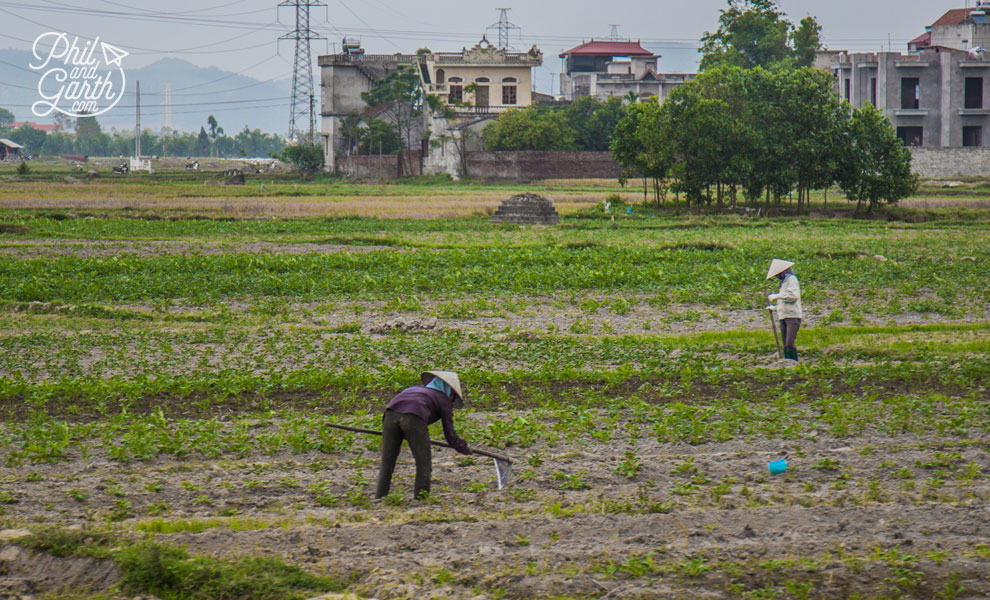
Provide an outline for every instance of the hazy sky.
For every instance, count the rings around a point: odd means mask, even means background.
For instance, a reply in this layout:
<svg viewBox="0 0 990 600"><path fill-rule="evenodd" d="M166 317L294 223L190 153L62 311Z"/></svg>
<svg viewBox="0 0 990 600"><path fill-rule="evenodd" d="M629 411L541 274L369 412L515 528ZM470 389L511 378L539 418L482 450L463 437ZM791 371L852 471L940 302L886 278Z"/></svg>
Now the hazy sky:
<svg viewBox="0 0 990 600"><path fill-rule="evenodd" d="M586 38L608 36L611 24L618 24L621 37L649 40L671 48L693 47L705 30L714 30L726 0L613 0L608 2L575 0L533 0L513 6L511 0L500 0L496 3L434 0L428 3L409 0L327 0L327 7L312 8L312 25L337 45L342 34L359 36L369 53L411 52L424 45L436 50L455 50L474 41L499 17L495 6L510 6L509 20L521 28L521 38L513 41L520 48L536 43L551 57ZM280 43L281 58L275 57L277 36L294 28L294 9L276 9L277 0L0 0L0 46L28 49L36 34L55 29L106 40L134 53L128 60L137 67L169 54L197 63L237 71L256 65L251 74L264 78L288 75L294 48L290 42ZM876 50L890 38L898 49L948 9L965 7L966 0L831 0L819 3L806 0L781 0L781 7L794 22L810 14L818 17L828 47ZM314 41L314 50L325 53L326 43Z"/></svg>
<svg viewBox="0 0 990 600"><path fill-rule="evenodd" d="M663 55L661 71L692 71L696 60L697 41L706 30L714 30L726 0L613 0L608 2L577 0L533 0L517 3L501 0L496 3L458 0L433 0L428 3L405 0L326 0L326 7L312 8L311 26L329 40L313 42L314 55L338 48L342 35L360 37L368 53L414 52L420 46L447 52L472 45L498 17L496 6L512 7L508 19L521 29L511 43L522 50L535 43L544 51L545 63L536 76L537 89L547 92L561 66L557 54L589 38L608 36L614 23L621 37L643 40L650 49ZM0 46L29 50L34 37L52 29L111 43L131 52L125 66L140 67L166 56L181 58L202 66L214 66L263 80L291 77L294 43L275 40L295 27L294 9L277 7L278 0L0 0ZM827 46L834 49L877 50L891 42L893 50L904 50L905 44L948 9L966 7L966 0L831 0L817 3L810 0L781 0L781 9L795 22L810 14L818 17Z"/></svg>

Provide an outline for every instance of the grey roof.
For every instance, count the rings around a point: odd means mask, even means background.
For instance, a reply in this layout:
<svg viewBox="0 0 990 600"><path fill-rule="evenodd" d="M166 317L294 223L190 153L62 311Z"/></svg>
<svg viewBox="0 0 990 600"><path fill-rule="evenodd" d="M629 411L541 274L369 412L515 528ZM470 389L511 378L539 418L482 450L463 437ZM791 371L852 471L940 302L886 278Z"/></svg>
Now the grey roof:
<svg viewBox="0 0 990 600"><path fill-rule="evenodd" d="M24 147L8 139L4 138L0 138L0 143L11 148L15 148L19 149Z"/></svg>

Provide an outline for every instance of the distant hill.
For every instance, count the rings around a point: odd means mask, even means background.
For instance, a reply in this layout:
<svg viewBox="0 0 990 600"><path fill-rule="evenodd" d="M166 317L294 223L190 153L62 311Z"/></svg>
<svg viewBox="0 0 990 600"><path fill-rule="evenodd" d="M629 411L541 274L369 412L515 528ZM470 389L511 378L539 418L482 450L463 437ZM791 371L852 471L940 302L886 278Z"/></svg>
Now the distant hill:
<svg viewBox="0 0 990 600"><path fill-rule="evenodd" d="M290 80L263 82L248 76L223 71L214 67L203 68L177 58L164 58L141 69L127 69L127 95L121 103L129 108L119 107L98 118L103 130L118 129L134 129L134 99L135 81L141 81L142 127L157 130L164 124L164 92L166 84L172 84L172 127L178 130L196 132L205 125L208 115L212 114L229 135L234 135L246 126L285 136L288 127ZM12 49L0 49L0 106L12 111L18 119L51 123L51 118L40 119L31 114L30 105L39 99L36 91L38 74L27 67L32 58L31 52Z"/></svg>

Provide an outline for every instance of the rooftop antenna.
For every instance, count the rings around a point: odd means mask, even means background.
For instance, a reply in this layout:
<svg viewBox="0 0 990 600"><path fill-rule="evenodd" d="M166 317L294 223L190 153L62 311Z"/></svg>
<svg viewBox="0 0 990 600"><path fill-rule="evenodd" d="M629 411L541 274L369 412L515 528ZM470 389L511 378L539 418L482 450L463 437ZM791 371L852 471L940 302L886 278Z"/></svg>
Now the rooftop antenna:
<svg viewBox="0 0 990 600"><path fill-rule="evenodd" d="M521 32L521 28L509 22L507 18L507 14L510 8L497 8L496 10L500 11L500 17L498 22L487 27L486 30L497 28L499 33L499 42L498 47L503 50L509 49L509 39L510 31L514 29Z"/></svg>
<svg viewBox="0 0 990 600"><path fill-rule="evenodd" d="M277 7L290 7L295 9L296 23L295 29L280 37L279 40L295 40L295 50L289 125L289 139L298 142L308 129L297 125L297 116L302 120L309 119L309 131L314 130L314 114L309 105L314 94L313 74L310 44L311 40L326 40L325 36L314 33L310 27L310 11L311 7L328 6L321 0L283 0Z"/></svg>
<svg viewBox="0 0 990 600"><path fill-rule="evenodd" d="M611 31L608 39L615 41L619 40L618 30L619 24L610 24Z"/></svg>

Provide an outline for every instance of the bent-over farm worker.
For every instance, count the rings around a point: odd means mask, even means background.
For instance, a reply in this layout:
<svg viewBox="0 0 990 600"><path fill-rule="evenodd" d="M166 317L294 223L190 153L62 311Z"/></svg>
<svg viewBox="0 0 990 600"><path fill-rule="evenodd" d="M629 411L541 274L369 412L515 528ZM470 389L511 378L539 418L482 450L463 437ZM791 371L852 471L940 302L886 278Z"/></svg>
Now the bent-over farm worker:
<svg viewBox="0 0 990 600"><path fill-rule="evenodd" d="M799 361L795 343L797 333L801 325L803 317L800 295L800 287L798 279L791 268L795 263L783 260L773 259L766 278L768 280L776 276L781 282L779 292L768 296L770 302L776 302L776 305L767 306L768 310L773 311L779 323L784 344L784 357L795 361Z"/></svg>
<svg viewBox="0 0 990 600"><path fill-rule="evenodd" d="M404 438L407 442L415 460L416 472L414 492L417 499L430 491L432 467L432 455L428 426L437 421L441 421L446 442L459 453L467 455L471 454L468 444L455 433L453 422L453 408L464 408L464 399L457 373L448 371L429 371L421 374L422 385L405 388L389 402L384 413L380 468L375 497L380 499L388 494L395 465Z"/></svg>

